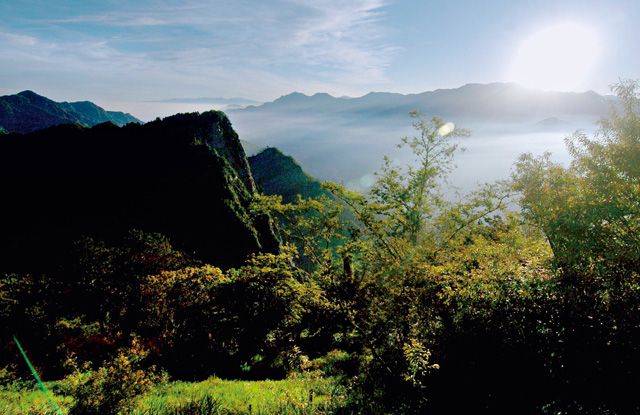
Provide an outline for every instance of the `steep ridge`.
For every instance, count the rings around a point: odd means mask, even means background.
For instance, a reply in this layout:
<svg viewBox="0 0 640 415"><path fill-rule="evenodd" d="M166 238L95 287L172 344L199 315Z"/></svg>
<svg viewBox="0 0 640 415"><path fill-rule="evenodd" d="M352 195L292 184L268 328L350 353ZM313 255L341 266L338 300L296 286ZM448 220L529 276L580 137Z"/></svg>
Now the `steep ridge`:
<svg viewBox="0 0 640 415"><path fill-rule="evenodd" d="M93 126L107 121L120 126L133 122L140 123L142 122L128 113L108 111L88 101L74 102L56 102L28 90L14 95L0 96L0 126L9 132L26 133L61 124L80 124L86 126Z"/></svg>
<svg viewBox="0 0 640 415"><path fill-rule="evenodd" d="M0 270L37 272L55 265L75 241L85 235L105 240L117 240L132 229L165 234L178 247L195 258L223 267L236 266L251 254L261 251L275 252L280 248L268 217L251 215L249 208L250 198L255 189L249 166L240 142L224 113L211 111L199 114L180 114L143 125L131 124L121 127L107 123L88 128L72 125L58 126L26 135L10 134L0 136L0 183L5 201L0 208Z"/></svg>
<svg viewBox="0 0 640 415"><path fill-rule="evenodd" d="M282 195L284 202L296 202L298 195L304 198L317 198L323 196L330 196L330 193L323 189L319 181L311 177L304 172L299 164L291 157L284 154L276 148L270 147L253 156L249 157L249 161L255 182L259 190L263 193L269 195Z"/></svg>

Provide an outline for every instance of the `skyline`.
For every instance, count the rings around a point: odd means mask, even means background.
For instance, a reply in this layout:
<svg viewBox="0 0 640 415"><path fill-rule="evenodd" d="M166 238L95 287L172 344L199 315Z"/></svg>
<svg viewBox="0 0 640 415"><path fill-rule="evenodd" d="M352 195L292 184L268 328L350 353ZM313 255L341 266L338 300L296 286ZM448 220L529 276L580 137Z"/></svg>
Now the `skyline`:
<svg viewBox="0 0 640 415"><path fill-rule="evenodd" d="M215 0L209 2L145 0L133 4L117 0L96 3L73 0L51 3L35 0L0 3L0 45L5 55L0 66L0 94L12 94L28 88L58 101L90 100L106 108L136 113L151 101L205 97L237 97L266 102L296 90L309 95L322 91L335 96L361 96L371 91L415 93L442 88L454 88L469 83L511 82L514 58L533 35L555 25L577 24L592 31L600 46L598 53L592 52L593 64L579 75L584 80L564 90L609 93L608 86L621 78L640 78L640 56L631 52L634 39L640 38L640 29L634 23L640 19L640 4L627 0L604 2L571 0L559 3L546 0L529 2L411 1L356 0L346 5L336 1L275 0L267 2L240 0L229 4ZM551 82L540 88L562 90Z"/></svg>

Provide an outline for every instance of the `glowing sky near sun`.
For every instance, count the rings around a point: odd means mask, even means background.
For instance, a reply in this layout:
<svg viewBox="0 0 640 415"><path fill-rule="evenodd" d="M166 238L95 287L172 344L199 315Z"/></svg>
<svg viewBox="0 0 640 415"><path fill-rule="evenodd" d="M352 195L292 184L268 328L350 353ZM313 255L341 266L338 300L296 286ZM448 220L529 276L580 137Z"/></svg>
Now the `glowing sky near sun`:
<svg viewBox="0 0 640 415"><path fill-rule="evenodd" d="M532 88L559 90L573 90L589 88L587 81L601 53L601 45L599 37L595 30L587 25L574 22L563 22L545 27L535 32L525 39L517 50L511 62L508 70L507 79Z"/></svg>

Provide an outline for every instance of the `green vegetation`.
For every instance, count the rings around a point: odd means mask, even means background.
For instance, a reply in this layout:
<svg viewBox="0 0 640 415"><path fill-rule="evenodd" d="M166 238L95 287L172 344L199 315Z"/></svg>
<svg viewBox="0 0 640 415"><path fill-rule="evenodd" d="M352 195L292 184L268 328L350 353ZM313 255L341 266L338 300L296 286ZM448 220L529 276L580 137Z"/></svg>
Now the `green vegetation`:
<svg viewBox="0 0 640 415"><path fill-rule="evenodd" d="M50 387L70 413L320 413L406 414L427 413L627 414L639 411L640 399L635 389L640 379L640 232L640 103L635 82L616 86L621 102L592 139L579 132L567 140L575 160L566 169L546 157L521 156L509 181L484 186L460 202L449 202L440 195L456 149L450 137L467 133L437 118L425 119L413 113L417 135L401 140L417 158L411 166L398 166L387 160L368 195L357 194L331 182L323 186L332 196L284 202L281 195L254 195L238 173L241 158L222 163L225 183L233 189L228 205L246 224L278 222L280 245L275 252L256 252L245 261L226 267L182 251L168 237L146 230L107 240L86 236L76 240L64 263L39 271L7 272L0 281L0 322L4 333L16 333L45 380L59 380ZM2 398L16 407L47 411L34 392L19 388L29 376L9 339L3 341L8 354L2 354ZM231 235L221 234L216 259L238 247L223 244ZM508 209L518 201L520 212Z"/></svg>
<svg viewBox="0 0 640 415"><path fill-rule="evenodd" d="M218 409L218 413L248 414L251 408L252 413L259 414L267 414L286 413L295 414L318 413L331 413L340 406L340 401L346 397L340 394L340 388L335 385L332 379L308 379L303 377L283 380L249 381L228 381L215 378L196 383L175 382L160 388L145 396L137 408L138 413L142 414L149 413L153 414L172 413L173 408L182 408L187 406L192 402L200 403L207 402L207 397Z"/></svg>
<svg viewBox="0 0 640 415"><path fill-rule="evenodd" d="M306 174L293 158L284 154L275 148L267 148L256 155L248 158L255 182L259 190L266 195L277 195L282 196L283 201L287 203L293 203L297 201L298 196L305 198L319 198L322 196L332 196L327 190L322 188L321 183Z"/></svg>
<svg viewBox="0 0 640 415"><path fill-rule="evenodd" d="M340 408L346 398L342 389L332 378L312 379L303 377L289 379L253 381L227 380L212 378L199 382L173 382L160 384L131 402L130 414L141 415L251 414L329 414ZM41 394L29 387L0 390L0 413L16 415L39 414L55 414ZM46 385L58 392L55 397L56 401L66 413L73 407L73 399L65 393L65 382L50 382ZM105 408L102 413L108 413Z"/></svg>

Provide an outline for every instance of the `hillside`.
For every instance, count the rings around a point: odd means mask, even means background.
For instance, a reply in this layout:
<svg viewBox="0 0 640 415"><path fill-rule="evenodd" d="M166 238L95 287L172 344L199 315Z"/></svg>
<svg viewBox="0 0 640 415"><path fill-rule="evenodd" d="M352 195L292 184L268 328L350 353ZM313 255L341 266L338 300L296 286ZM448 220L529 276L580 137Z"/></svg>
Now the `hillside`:
<svg viewBox="0 0 640 415"><path fill-rule="evenodd" d="M142 123L138 119L127 113L111 111L107 111L91 102L87 101L73 102L56 102L28 90L14 95L0 96L0 126L9 132L26 133L61 124L79 124L85 126L93 126L107 121L120 126L130 123Z"/></svg>
<svg viewBox="0 0 640 415"><path fill-rule="evenodd" d="M276 252L278 244L267 217L252 217L247 207L255 187L242 146L228 119L220 112L213 111L200 114L180 114L143 125L130 124L120 128L108 122L89 128L72 125L57 126L27 135L10 134L0 137L0 182L5 202L0 209L1 248L3 253L0 268L4 271L23 270L32 271L54 265L74 242L85 235L105 240L116 240L132 229L164 234L177 247L196 258L223 267L239 264L250 254L260 251Z"/></svg>
<svg viewBox="0 0 640 415"><path fill-rule="evenodd" d="M255 155L248 158L257 188L263 193L269 195L279 195L283 196L283 201L288 202L294 202L299 194L302 198L317 198L323 195L330 196L330 193L323 189L319 181L311 177L304 172L299 164L291 157L284 154L276 148L268 148Z"/></svg>

